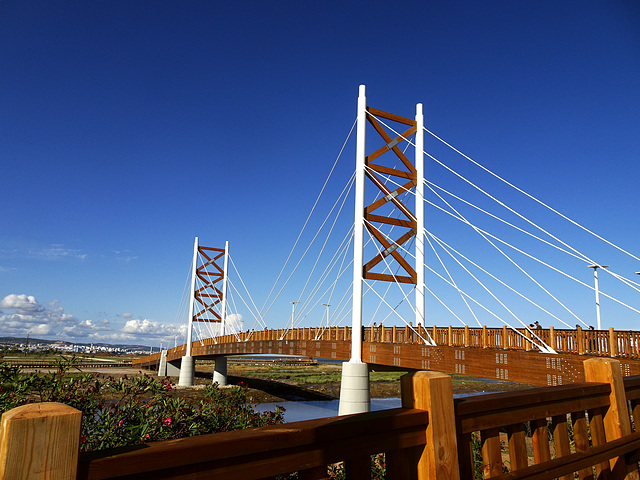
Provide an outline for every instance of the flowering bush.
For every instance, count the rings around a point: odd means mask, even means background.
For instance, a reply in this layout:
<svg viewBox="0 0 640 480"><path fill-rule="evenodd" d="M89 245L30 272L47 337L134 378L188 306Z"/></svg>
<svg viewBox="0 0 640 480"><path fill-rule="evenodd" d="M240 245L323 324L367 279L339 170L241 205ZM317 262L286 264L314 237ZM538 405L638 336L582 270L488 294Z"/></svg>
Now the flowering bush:
<svg viewBox="0 0 640 480"><path fill-rule="evenodd" d="M56 373L35 373L21 374L19 368L0 362L0 414L22 404L37 402L62 402L82 411L81 451L98 450L141 443L276 424L283 422L283 408L261 414L255 412L247 402L247 388L239 386L221 389L216 384L205 387L205 401L189 402L169 396L171 385L167 380L162 381L146 376L100 379L94 374L71 373L73 359L59 361Z"/></svg>

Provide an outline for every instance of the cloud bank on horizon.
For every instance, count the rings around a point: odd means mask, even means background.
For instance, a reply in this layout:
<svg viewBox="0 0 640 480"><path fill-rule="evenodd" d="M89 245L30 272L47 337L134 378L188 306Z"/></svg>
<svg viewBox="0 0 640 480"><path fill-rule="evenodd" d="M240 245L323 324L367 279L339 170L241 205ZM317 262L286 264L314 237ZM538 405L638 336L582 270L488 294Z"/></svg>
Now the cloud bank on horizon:
<svg viewBox="0 0 640 480"><path fill-rule="evenodd" d="M34 296L23 294L8 294L0 302L0 332L5 336L25 337L26 335L43 337L47 339L62 339L68 341L113 343L136 343L156 345L163 343L168 346L176 337L184 338L186 331L186 325L162 324L154 320L143 318L135 318L131 312L124 312L118 316L125 320L123 325L113 325L108 319L96 320L89 319L81 320L72 314L65 313L63 308L57 300L52 301L45 305L41 304Z"/></svg>

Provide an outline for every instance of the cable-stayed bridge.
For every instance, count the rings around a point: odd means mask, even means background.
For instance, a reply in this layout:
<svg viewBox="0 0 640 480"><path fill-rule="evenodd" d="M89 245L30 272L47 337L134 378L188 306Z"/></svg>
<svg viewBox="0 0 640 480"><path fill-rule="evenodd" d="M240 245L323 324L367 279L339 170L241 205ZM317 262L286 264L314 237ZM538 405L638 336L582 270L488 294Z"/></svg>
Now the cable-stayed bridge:
<svg viewBox="0 0 640 480"><path fill-rule="evenodd" d="M335 190L337 198L314 232L310 218L321 209L321 195L331 190L329 176L262 307L258 309L228 252L230 248L194 247L188 305L186 344L139 361L141 365L159 365L172 375L172 365L180 361L180 384L191 384L195 358L216 358L214 380L224 382L226 371L225 355L250 354L289 354L348 360L343 367L342 414L368 409L368 365L434 370L541 384L563 384L582 380L582 360L589 355L622 357L625 374L639 374L638 333L601 328L600 300L606 300L608 318L640 314L636 307L640 284L632 278L640 258L511 183L425 128L421 104L412 119L369 107L361 85L356 123L356 170L343 187ZM284 294L292 295L290 318L270 324L268 313ZM341 214L351 194L355 209L347 223ZM254 327L247 329L238 319L254 316ZM600 289L598 274L607 274L607 289ZM543 225L540 210L553 218ZM339 154L330 171L340 170ZM314 260L310 253L316 245L319 252ZM310 272L306 278L295 277L301 271ZM610 278L620 286L610 291ZM588 270L594 280L583 278ZM230 274L229 263L237 278Z"/></svg>

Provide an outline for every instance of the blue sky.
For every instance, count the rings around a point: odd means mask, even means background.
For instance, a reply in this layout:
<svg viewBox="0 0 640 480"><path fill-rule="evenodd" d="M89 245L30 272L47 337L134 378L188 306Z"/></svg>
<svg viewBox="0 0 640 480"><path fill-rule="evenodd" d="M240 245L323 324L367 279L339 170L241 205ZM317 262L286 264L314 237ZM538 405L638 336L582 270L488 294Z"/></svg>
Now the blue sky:
<svg viewBox="0 0 640 480"><path fill-rule="evenodd" d="M228 239L232 256L257 304L262 305L355 119L358 85L366 83L369 105L412 118L416 103L424 103L426 126L490 169L635 254L640 252L638 223L640 139L640 7L636 1L442 2L174 2L24 1L4 0L0 4L0 154L2 161L0 252L0 335L30 335L70 340L157 344L173 338L195 235L207 246L223 246ZM332 202L353 170L355 142L349 141L326 197ZM619 312L602 300L603 326L639 330L638 314ZM289 286L270 311L269 325L284 325L297 293ZM593 323L593 292L569 293L588 323ZM640 262L626 259L617 264L621 275L640 271ZM436 309L427 323L450 324L451 319L438 320ZM640 306L640 293L625 296L625 301ZM591 271L581 266L582 280L591 283ZM247 329L254 323L242 312ZM614 262L613 253L599 263Z"/></svg>

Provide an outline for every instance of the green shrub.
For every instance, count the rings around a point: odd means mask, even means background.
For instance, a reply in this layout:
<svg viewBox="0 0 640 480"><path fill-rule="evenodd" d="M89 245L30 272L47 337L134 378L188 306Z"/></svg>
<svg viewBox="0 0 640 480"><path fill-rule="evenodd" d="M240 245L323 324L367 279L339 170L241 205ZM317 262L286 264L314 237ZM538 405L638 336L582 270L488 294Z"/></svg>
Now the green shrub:
<svg viewBox="0 0 640 480"><path fill-rule="evenodd" d="M94 374L72 373L73 359L63 359L58 363L56 373L21 373L18 368L0 362L0 414L23 404L38 402L58 402L67 404L82 411L81 451L99 450L148 442L276 424L283 422L283 409L258 414L248 403L246 387L238 386L221 389L216 384L205 387L205 401L189 402L170 396L171 384L148 376L140 376L100 379Z"/></svg>

